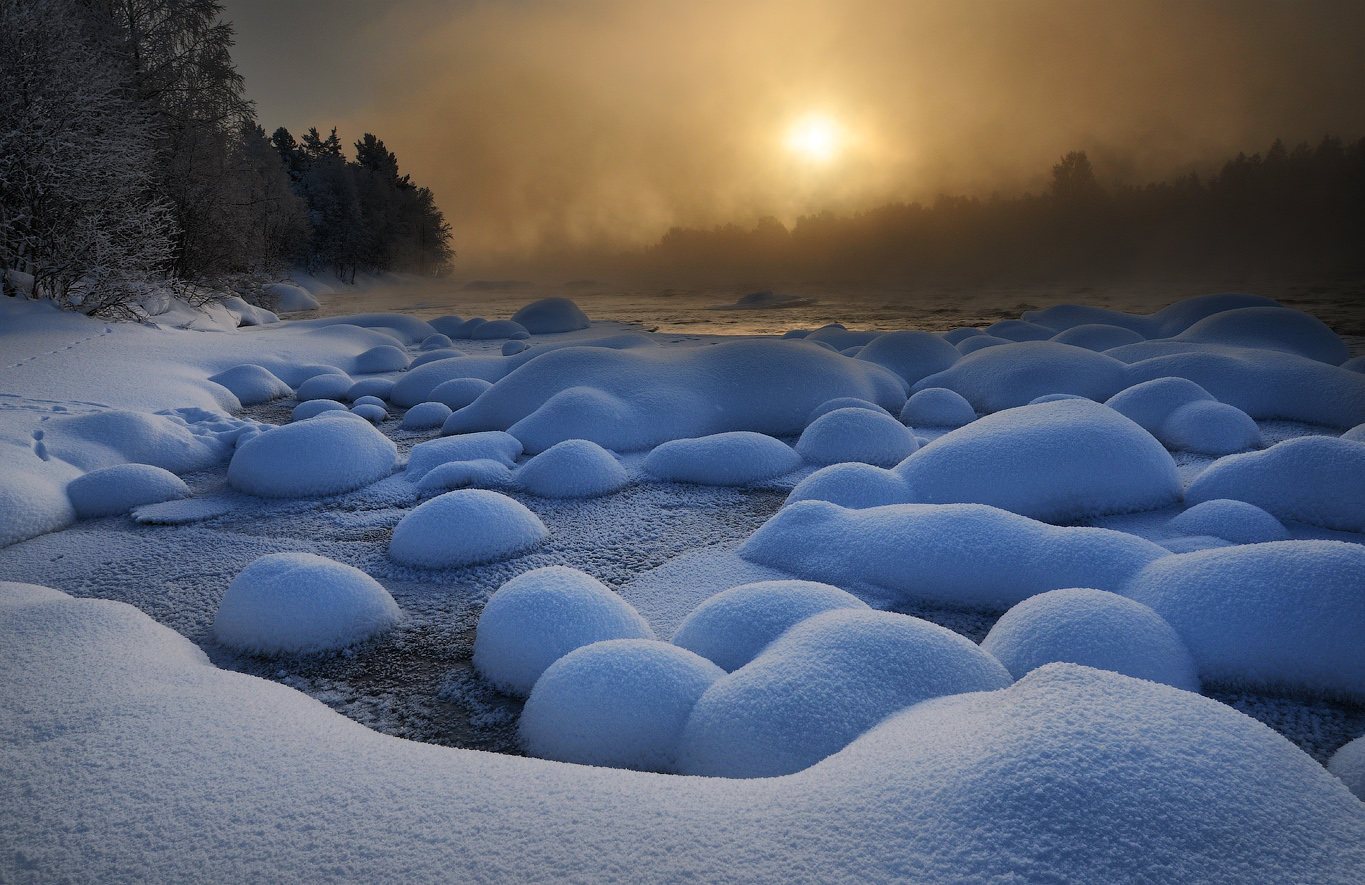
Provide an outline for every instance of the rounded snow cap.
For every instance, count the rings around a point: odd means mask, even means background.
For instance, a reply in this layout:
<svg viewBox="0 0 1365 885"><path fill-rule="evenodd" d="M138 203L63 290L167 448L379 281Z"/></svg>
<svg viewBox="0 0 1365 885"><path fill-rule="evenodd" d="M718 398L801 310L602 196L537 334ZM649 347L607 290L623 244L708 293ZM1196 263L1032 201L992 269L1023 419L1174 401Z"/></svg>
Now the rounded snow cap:
<svg viewBox="0 0 1365 885"><path fill-rule="evenodd" d="M403 517L394 529L388 552L390 558L402 564L427 568L447 568L496 561L524 552L540 544L550 534L538 517L519 502L496 492L480 489L463 489L445 493L422 504Z"/></svg>
<svg viewBox="0 0 1365 885"><path fill-rule="evenodd" d="M237 490L258 496L279 498L318 497L346 492L374 483L390 475L397 460L396 445L367 422L356 420L345 410L266 431L238 446L228 467L228 481Z"/></svg>
<svg viewBox="0 0 1365 885"><path fill-rule="evenodd" d="M627 484L629 478L625 469L611 452L591 441L575 439L560 442L534 457L519 469L516 478L521 487L532 494L557 498L588 498L610 494L619 490Z"/></svg>
<svg viewBox="0 0 1365 885"><path fill-rule="evenodd" d="M763 481L794 471L802 466L801 457L788 445L773 437L749 431L734 431L696 438L672 440L657 446L647 457L644 463L645 471L663 481L722 486L741 486Z"/></svg>
<svg viewBox="0 0 1365 885"><path fill-rule="evenodd" d="M976 413L969 402L960 394L946 388L928 388L919 391L910 396L900 414L901 422L912 427L919 426L957 428L976 420Z"/></svg>
<svg viewBox="0 0 1365 885"><path fill-rule="evenodd" d="M889 467L899 463L918 449L918 442L913 433L888 413L860 408L840 408L821 416L807 427L796 444L796 450L806 461L816 464L830 464L854 461Z"/></svg>
<svg viewBox="0 0 1365 885"><path fill-rule="evenodd" d="M532 334L547 334L574 331L589 328L590 322L587 316L571 299L560 297L551 297L534 302L523 307L513 315L512 320L522 326Z"/></svg>

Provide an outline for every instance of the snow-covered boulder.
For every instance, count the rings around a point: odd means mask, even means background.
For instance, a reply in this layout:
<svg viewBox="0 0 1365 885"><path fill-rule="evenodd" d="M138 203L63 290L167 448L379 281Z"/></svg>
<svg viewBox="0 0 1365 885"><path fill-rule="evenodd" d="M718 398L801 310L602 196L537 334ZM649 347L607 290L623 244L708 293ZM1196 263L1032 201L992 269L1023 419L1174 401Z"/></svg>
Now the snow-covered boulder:
<svg viewBox="0 0 1365 885"><path fill-rule="evenodd" d="M827 584L797 580L776 580L739 585L710 597L686 617L672 637L672 643L708 659L726 672L734 672L754 659L772 642L796 624L816 614L837 609L868 609L866 603L851 594Z"/></svg>
<svg viewBox="0 0 1365 885"><path fill-rule="evenodd" d="M365 420L375 424L381 423L388 418L387 410L382 406L372 403L357 403L350 410L351 413Z"/></svg>
<svg viewBox="0 0 1365 885"><path fill-rule="evenodd" d="M1026 341L981 349L965 356L947 370L927 376L913 386L912 391L944 386L963 395L978 412L993 412L1024 405L1039 396L1052 393L1072 393L1102 402L1127 385L1127 367L1119 360L1087 349L1050 341ZM980 339L971 338L965 344Z"/></svg>
<svg viewBox="0 0 1365 885"><path fill-rule="evenodd" d="M44 422L42 442L47 454L87 471L126 462L149 464L180 474L205 470L221 464L231 453L242 422L209 416L205 421L196 420L195 425L175 414L156 414L127 410L113 410L70 417L54 417Z"/></svg>
<svg viewBox="0 0 1365 885"><path fill-rule="evenodd" d="M529 571L503 584L491 597L481 613L477 627L472 662L478 673L505 692L524 696L530 694L535 683L550 665L574 650L600 641L616 639L655 639L654 632L633 607L591 576L565 566L550 566Z"/></svg>
<svg viewBox="0 0 1365 885"><path fill-rule="evenodd" d="M810 332L804 339L809 342L821 344L834 349L837 352L842 352L851 348L864 346L884 334L876 331L853 331L838 323L832 323Z"/></svg>
<svg viewBox="0 0 1365 885"><path fill-rule="evenodd" d="M1280 521L1260 507L1241 501L1226 499L1211 499L1197 504L1172 519L1168 527L1187 536L1210 536L1223 539L1236 544L1248 544L1290 540L1290 534Z"/></svg>
<svg viewBox="0 0 1365 885"><path fill-rule="evenodd" d="M905 459L918 449L918 441L911 431L888 413L860 408L841 408L827 413L813 421L802 433L795 447L796 451L805 461L815 464L833 464L853 461L889 467Z"/></svg>
<svg viewBox="0 0 1365 885"><path fill-rule="evenodd" d="M347 392L344 398L354 403L365 397L377 398L381 407L389 397L395 382L389 379L381 378L369 378L356 382Z"/></svg>
<svg viewBox="0 0 1365 885"><path fill-rule="evenodd" d="M498 461L510 467L522 452L521 444L516 438L499 431L489 431L428 440L413 447L406 468L406 476L411 481L417 482L431 469L441 464L458 461L485 459Z"/></svg>
<svg viewBox="0 0 1365 885"><path fill-rule="evenodd" d="M527 551L539 545L550 534L538 517L519 502L496 492L480 489L463 489L445 493L422 504L404 516L394 529L387 553L391 559L402 564L426 568L448 568L502 560Z"/></svg>
<svg viewBox="0 0 1365 885"><path fill-rule="evenodd" d="M1001 338L983 333L967 337L958 342L955 347L961 355L965 356L987 348L1015 343L1008 339Z"/></svg>
<svg viewBox="0 0 1365 885"><path fill-rule="evenodd" d="M984 332L988 335L1016 342L1035 341L1043 341L1052 338L1054 331L1048 327L1020 319L1007 319L995 322L985 328Z"/></svg>
<svg viewBox="0 0 1365 885"><path fill-rule="evenodd" d="M276 311L286 313L315 310L319 309L321 305L316 298L301 286L285 283L275 283L263 288L273 299Z"/></svg>
<svg viewBox="0 0 1365 885"><path fill-rule="evenodd" d="M251 563L233 580L218 607L212 630L218 641L237 650L257 654L298 654L340 649L368 639L396 625L402 613L390 594L374 579L359 569L311 553L290 552L265 555Z"/></svg>
<svg viewBox="0 0 1365 885"><path fill-rule="evenodd" d="M1340 438L1344 440L1365 443L1365 422L1348 430L1342 434Z"/></svg>
<svg viewBox="0 0 1365 885"><path fill-rule="evenodd" d="M423 351L428 351L453 347L453 340L447 335L439 332L423 339L420 344L419 349Z"/></svg>
<svg viewBox="0 0 1365 885"><path fill-rule="evenodd" d="M1358 799L1365 801L1365 737L1359 737L1338 749L1328 762L1327 769L1344 783Z"/></svg>
<svg viewBox="0 0 1365 885"><path fill-rule="evenodd" d="M530 345L525 340L517 339L510 339L503 344L501 348L501 353L505 356L511 356L519 354L529 349Z"/></svg>
<svg viewBox="0 0 1365 885"><path fill-rule="evenodd" d="M1349 349L1340 337L1317 318L1305 312L1277 306L1256 306L1223 311L1199 320L1174 337L1174 340L1235 346L1285 352L1337 366L1349 359Z"/></svg>
<svg viewBox="0 0 1365 885"><path fill-rule="evenodd" d="M838 585L877 603L912 600L1003 609L1040 592L1069 587L1094 587L1118 592L1142 567L1169 554L1164 548L1130 534L1098 528L1052 526L985 505L897 505L854 510L819 501L804 501L787 505L755 532L738 551L744 559L806 579Z"/></svg>
<svg viewBox="0 0 1365 885"><path fill-rule="evenodd" d="M350 389L355 384L354 380L344 373L317 375L309 378L299 385L295 395L301 402L305 401L323 399L340 401L345 399Z"/></svg>
<svg viewBox="0 0 1365 885"><path fill-rule="evenodd" d="M511 470L503 462L489 459L475 459L448 462L438 465L425 473L417 483L417 492L427 495L464 488L502 489L511 486L513 478Z"/></svg>
<svg viewBox="0 0 1365 885"><path fill-rule="evenodd" d="M263 367L252 364L242 364L212 376L208 380L221 385L229 390L243 406L250 406L293 395L293 390L279 378Z"/></svg>
<svg viewBox="0 0 1365 885"><path fill-rule="evenodd" d="M427 321L428 325L438 333L445 335L449 337L454 337L453 333L464 323L464 319L458 316L450 315L446 315Z"/></svg>
<svg viewBox="0 0 1365 885"><path fill-rule="evenodd" d="M71 481L66 490L77 516L82 519L126 513L134 507L146 504L157 503L189 497L190 490L183 480L165 469L145 464L122 464L103 468L87 473Z"/></svg>
<svg viewBox="0 0 1365 885"><path fill-rule="evenodd" d="M343 412L348 411L344 403L330 399L319 399L302 402L291 410L291 421L295 422L307 420L327 412L339 411Z"/></svg>
<svg viewBox="0 0 1365 885"><path fill-rule="evenodd" d="M1192 656L1177 632L1149 607L1114 593L1091 589L1069 588L1046 592L1030 598L1011 608L993 627L981 644L982 650L997 658L1016 680L1046 664L1056 662L1079 664L1158 682L1189 691L1199 691L1200 683Z"/></svg>
<svg viewBox="0 0 1365 885"><path fill-rule="evenodd" d="M430 401L443 403L453 411L465 407L471 403L492 386L490 382L479 378L457 378L442 383L434 387L428 395Z"/></svg>
<svg viewBox="0 0 1365 885"><path fill-rule="evenodd" d="M26 539L67 527L75 521L76 513L60 481L42 475L22 471L8 465L0 468L0 548ZM4 453L11 458L17 457L16 453ZM0 443L0 452L9 447Z"/></svg>
<svg viewBox="0 0 1365 885"><path fill-rule="evenodd" d="M628 483L629 477L625 469L613 454L595 443L585 440L565 440L533 457L517 471L516 480L521 487L532 494L555 498L585 498L602 496L618 491Z"/></svg>
<svg viewBox="0 0 1365 885"><path fill-rule="evenodd" d="M806 427L830 412L845 408L863 409L888 415L892 415L889 411L879 405L862 399L851 397L840 397L823 403L811 412L806 421Z"/></svg>
<svg viewBox="0 0 1365 885"><path fill-rule="evenodd" d="M1106 404L1150 432L1168 448L1221 456L1260 446L1261 438L1259 428L1246 413L1235 407L1218 401L1195 382L1179 377L1165 377L1136 384L1111 397Z"/></svg>
<svg viewBox="0 0 1365 885"><path fill-rule="evenodd" d="M418 430L433 429L441 427L452 412L449 406L439 402L426 402L412 407L404 414L400 427L405 430Z"/></svg>
<svg viewBox="0 0 1365 885"><path fill-rule="evenodd" d="M565 762L669 773L676 767L677 741L697 700L724 672L710 661L670 644L646 639L618 639L598 642L576 649L553 663L536 681L517 724L522 745L531 755Z"/></svg>
<svg viewBox="0 0 1365 885"><path fill-rule="evenodd" d="M456 352L452 351L449 357L436 358L419 366L414 364L396 383L390 398L394 405L406 407L430 400L432 391L445 382L462 378L475 378L490 382L496 382L506 374L511 367L510 360L500 356L455 356ZM435 357L443 352L433 352Z"/></svg>
<svg viewBox="0 0 1365 885"><path fill-rule="evenodd" d="M561 297L551 297L534 302L521 308L513 315L512 320L522 326L529 332L537 335L567 332L590 328L590 321L586 314L570 299Z"/></svg>
<svg viewBox="0 0 1365 885"><path fill-rule="evenodd" d="M519 323L512 320L494 320L480 324L476 328L472 329L470 337L475 340L520 339L529 338L529 332Z"/></svg>
<svg viewBox="0 0 1365 885"><path fill-rule="evenodd" d="M1365 608L1359 602L1365 595L1365 546L1335 541L1285 541L1220 548L1170 556L1151 563L1129 581L1120 592L1154 609L1179 633L1188 646L1204 679L1285 687L1365 697Z"/></svg>
<svg viewBox="0 0 1365 885"><path fill-rule="evenodd" d="M956 392L945 388L926 388L916 392L909 397L899 416L901 422L911 427L941 427L958 428L976 420L976 412L965 398Z"/></svg>
<svg viewBox="0 0 1365 885"><path fill-rule="evenodd" d="M1139 383L1120 391L1106 401L1106 405L1128 418L1155 436L1171 413L1185 405L1198 402L1217 402L1216 398L1195 382L1181 377L1163 377Z"/></svg>
<svg viewBox="0 0 1365 885"><path fill-rule="evenodd" d="M857 354L856 359L877 363L893 371L909 384L913 385L922 378L948 369L960 358L960 354L954 346L934 333L919 331L897 331L881 335L869 342Z"/></svg>
<svg viewBox="0 0 1365 885"><path fill-rule="evenodd" d="M468 340L472 339L474 330L489 321L481 317L475 317L466 320L458 326L454 330L449 337L458 340Z"/></svg>
<svg viewBox="0 0 1365 885"><path fill-rule="evenodd" d="M1072 327L1056 334L1050 340L1095 351L1104 351L1112 348L1141 342L1145 338L1136 331L1124 327L1101 323L1091 323Z"/></svg>
<svg viewBox="0 0 1365 885"><path fill-rule="evenodd" d="M381 480L390 475L397 461L396 445L367 422L357 420L344 412L326 413L315 418L268 430L238 446L228 467L228 481L236 490L263 497L281 498L318 497L347 492Z"/></svg>
<svg viewBox="0 0 1365 885"><path fill-rule="evenodd" d="M1283 520L1292 520L1344 531L1365 532L1365 444L1332 437L1312 436L1287 440L1262 451L1229 456L1216 462L1197 477L1186 492L1185 500L1192 505L1224 497L1253 504Z"/></svg>
<svg viewBox="0 0 1365 885"><path fill-rule="evenodd" d="M802 459L790 446L770 436L746 431L733 431L692 439L679 439L663 443L650 452L644 463L645 471L661 481L723 486L744 486L781 476L801 467Z"/></svg>
<svg viewBox="0 0 1365 885"><path fill-rule="evenodd" d="M945 695L1005 688L1012 681L1004 667L966 638L934 624L904 615L867 610L839 609L812 616L788 630L751 663L715 682L697 701L680 739L678 767L683 774L748 778L787 775L806 768L840 750L888 716L921 701Z"/></svg>
<svg viewBox="0 0 1365 885"><path fill-rule="evenodd" d="M393 345L378 345L356 356L355 361L355 372L359 374L371 374L402 371L408 368L411 360L407 353L402 349Z"/></svg>

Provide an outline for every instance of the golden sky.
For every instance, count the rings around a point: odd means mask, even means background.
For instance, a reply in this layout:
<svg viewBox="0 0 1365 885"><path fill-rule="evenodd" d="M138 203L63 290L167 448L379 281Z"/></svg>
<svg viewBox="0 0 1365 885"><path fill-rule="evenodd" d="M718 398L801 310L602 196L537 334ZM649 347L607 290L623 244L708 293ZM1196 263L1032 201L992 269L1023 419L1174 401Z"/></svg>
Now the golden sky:
<svg viewBox="0 0 1365 885"><path fill-rule="evenodd" d="M336 127L349 143L368 130L380 136L418 182L431 187L452 225L463 264L557 247L627 247L654 242L671 225L751 224L765 214L784 220L825 209L846 212L898 200L932 200L937 193L1011 194L1044 188L1052 163L1069 150L1086 150L1103 181L1138 183L1212 165L1238 151L1263 151L1275 137L1316 143L1327 132L1351 139L1365 137L1365 2L1121 2L1117 0L901 0L481 0L399 0L395 2L236 0L224 5L239 34L235 57L266 128Z"/></svg>

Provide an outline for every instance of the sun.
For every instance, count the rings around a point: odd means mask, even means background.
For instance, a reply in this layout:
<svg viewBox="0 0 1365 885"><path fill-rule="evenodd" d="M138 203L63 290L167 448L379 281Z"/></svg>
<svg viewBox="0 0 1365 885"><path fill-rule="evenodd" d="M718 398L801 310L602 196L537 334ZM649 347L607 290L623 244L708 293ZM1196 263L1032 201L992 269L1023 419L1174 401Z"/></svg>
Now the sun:
<svg viewBox="0 0 1365 885"><path fill-rule="evenodd" d="M826 117L818 115L810 115L795 123L787 132L785 143L789 150L809 162L822 163L832 160L838 153L842 145L842 132L837 123Z"/></svg>

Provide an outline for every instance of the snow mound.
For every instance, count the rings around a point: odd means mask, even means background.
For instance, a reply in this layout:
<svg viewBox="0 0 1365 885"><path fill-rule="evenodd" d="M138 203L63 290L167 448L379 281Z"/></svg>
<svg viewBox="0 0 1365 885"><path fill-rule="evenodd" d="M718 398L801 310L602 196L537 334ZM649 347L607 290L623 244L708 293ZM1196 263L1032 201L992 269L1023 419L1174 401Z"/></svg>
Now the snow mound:
<svg viewBox="0 0 1365 885"><path fill-rule="evenodd" d="M321 414L313 419L271 429L238 446L228 467L228 482L237 490L262 497L281 498L318 497L343 493L374 483L390 475L397 461L396 445L367 422L355 420L345 412Z"/></svg>
<svg viewBox="0 0 1365 885"><path fill-rule="evenodd" d="M414 357L409 366L410 371L434 362L446 362L463 357L464 354L456 350L437 349L433 351L423 352Z"/></svg>
<svg viewBox="0 0 1365 885"><path fill-rule="evenodd" d="M82 519L126 513L136 506L163 502L189 497L191 493L184 481L169 471L148 464L122 464L99 469L72 480L67 487L67 493L77 516Z"/></svg>
<svg viewBox="0 0 1365 885"><path fill-rule="evenodd" d="M304 288L296 285L283 283L276 283L264 287L264 291L274 298L275 310L281 313L286 313L315 310L321 306L318 300Z"/></svg>
<svg viewBox="0 0 1365 885"><path fill-rule="evenodd" d="M450 335L451 339L464 340L468 340L472 339L474 330L489 321L479 316L466 320L458 326L455 329Z"/></svg>
<svg viewBox="0 0 1365 885"><path fill-rule="evenodd" d="M548 536L548 531L538 517L519 502L496 492L479 489L465 489L445 493L420 505L403 517L394 529L388 552L390 558L402 564L426 568L445 568L470 565L506 559L536 547Z"/></svg>
<svg viewBox="0 0 1365 885"><path fill-rule="evenodd" d="M696 702L724 672L706 659L670 644L647 639L619 639L596 642L573 650L550 665L535 683L518 722L522 745L531 755L565 762L668 773L676 767L677 741Z"/></svg>
<svg viewBox="0 0 1365 885"><path fill-rule="evenodd" d="M1259 428L1247 414L1233 406L1219 402L1195 382L1180 377L1164 377L1136 384L1111 397L1106 404L1145 429L1170 449L1221 456L1259 446L1262 440Z"/></svg>
<svg viewBox="0 0 1365 885"><path fill-rule="evenodd" d="M350 409L351 413L372 423L381 423L387 419L388 415L386 409L381 405L377 405L373 403L358 403Z"/></svg>
<svg viewBox="0 0 1365 885"><path fill-rule="evenodd" d="M454 337L454 332L464 323L464 319L458 316L451 315L447 315L427 321L429 326L437 332L452 338Z"/></svg>
<svg viewBox="0 0 1365 885"><path fill-rule="evenodd" d="M306 420L330 411L347 411L347 407L341 402L329 399L319 399L302 402L291 411L291 421L296 422Z"/></svg>
<svg viewBox="0 0 1365 885"><path fill-rule="evenodd" d="M1217 402L1216 398L1195 382L1181 377L1163 377L1136 384L1121 391L1106 401L1106 405L1128 418L1155 436L1171 413L1183 406L1198 402Z"/></svg>
<svg viewBox="0 0 1365 885"><path fill-rule="evenodd" d="M275 367L274 373L292 387L295 388L307 380L318 375L331 374L345 374L340 368L331 365L315 364L300 364L287 362Z"/></svg>
<svg viewBox="0 0 1365 885"><path fill-rule="evenodd" d="M1195 505L1172 519L1168 527L1189 536L1211 536L1229 541L1235 544L1247 544L1290 540L1290 533L1273 515L1257 506L1241 501L1226 499L1211 499Z"/></svg>
<svg viewBox="0 0 1365 885"><path fill-rule="evenodd" d="M239 296L230 296L221 300L219 304L238 317L238 326L262 326L279 322L279 317L272 311L250 304Z"/></svg>
<svg viewBox="0 0 1365 885"><path fill-rule="evenodd" d="M977 415L969 402L957 392L944 388L926 388L916 392L908 399L899 416L901 422L911 427L941 427L958 428L976 420Z"/></svg>
<svg viewBox="0 0 1365 885"><path fill-rule="evenodd" d="M232 582L217 609L212 631L219 642L238 650L256 654L299 654L339 649L364 641L396 625L402 613L390 594L373 578L359 569L311 553L289 552L266 555L249 564Z"/></svg>
<svg viewBox="0 0 1365 885"><path fill-rule="evenodd" d="M1343 433L1340 438L1344 440L1365 443L1365 422Z"/></svg>
<svg viewBox="0 0 1365 885"><path fill-rule="evenodd" d="M300 402L313 400L324 399L340 401L344 399L355 382L346 374L338 373L317 375L309 378L299 385L295 395Z"/></svg>
<svg viewBox="0 0 1365 885"><path fill-rule="evenodd" d="M960 358L960 354L954 346L939 336L929 332L919 331L897 331L881 335L871 341L857 354L856 359L876 363L893 371L909 384L914 384L925 377L948 369Z"/></svg>
<svg viewBox="0 0 1365 885"><path fill-rule="evenodd" d="M489 459L476 459L447 462L438 465L423 475L417 483L417 490L424 495L470 487L495 489L510 486L512 482L512 472L503 462Z"/></svg>
<svg viewBox="0 0 1365 885"><path fill-rule="evenodd" d="M1052 338L1054 334L1054 330L1042 325L1019 319L1008 319L995 322L984 329L985 334L1015 342L1036 341L1043 341Z"/></svg>
<svg viewBox="0 0 1365 885"><path fill-rule="evenodd" d="M850 397L840 397L826 402L817 407L807 418L806 425L809 425L830 412L840 409L847 408L862 409L884 414L890 416L890 412L878 405L861 399Z"/></svg>
<svg viewBox="0 0 1365 885"><path fill-rule="evenodd" d="M441 427L452 412L449 406L439 402L425 402L412 407L404 414L400 427L405 430L418 430L433 429Z"/></svg>
<svg viewBox="0 0 1365 885"><path fill-rule="evenodd" d="M805 336L804 340L813 343L817 343L832 348L837 352L841 352L853 347L860 347L866 345L883 333L872 331L850 331L841 324L832 323L815 330Z"/></svg>
<svg viewBox="0 0 1365 885"><path fill-rule="evenodd" d="M405 351L396 346L390 345L379 345L357 355L355 359L355 372L359 374L371 374L402 371L408 368L411 360Z"/></svg>
<svg viewBox="0 0 1365 885"><path fill-rule="evenodd" d="M1125 345L1138 343L1146 339L1136 331L1118 326L1100 323L1091 323L1072 327L1056 334L1050 340L1059 343L1080 347L1098 352Z"/></svg>
<svg viewBox="0 0 1365 885"><path fill-rule="evenodd" d="M386 404L381 398L370 395L366 395L353 399L353 406L372 405L382 409L386 409Z"/></svg>
<svg viewBox="0 0 1365 885"><path fill-rule="evenodd" d="M1359 602L1365 595L1365 546L1334 541L1284 541L1212 549L1170 556L1148 565L1123 588L1123 594L1151 607L1175 628L1190 648L1203 679L1286 687L1365 697L1365 608Z"/></svg>
<svg viewBox="0 0 1365 885"><path fill-rule="evenodd" d="M474 403L453 415L446 428L461 431L508 429L535 453L565 439L584 438L617 452L647 450L667 441L744 429L776 436L799 434L811 410L830 399L850 395L898 410L903 403L903 382L888 370L871 363L850 360L801 341L752 339L694 348L574 346L543 352L520 364Z"/></svg>
<svg viewBox="0 0 1365 885"><path fill-rule="evenodd" d="M1360 737L1342 746L1327 763L1327 769L1344 783L1358 799L1365 801L1365 737Z"/></svg>
<svg viewBox="0 0 1365 885"><path fill-rule="evenodd" d="M868 610L840 609L815 615L790 628L751 663L715 682L695 704L680 740L678 769L684 774L746 778L779 776L800 771L837 752L890 715L922 701L939 696L1005 688L1012 682L1004 667L969 640L945 628L909 616Z"/></svg>
<svg viewBox="0 0 1365 885"><path fill-rule="evenodd" d="M368 378L357 382L347 391L345 398L355 403L366 397L380 400L379 405L384 405L384 401L388 399L395 382L384 378Z"/></svg>
<svg viewBox="0 0 1365 885"><path fill-rule="evenodd" d="M1039 310L1026 311L1023 315L1024 320L1053 329L1059 332L1086 324L1105 324L1132 330L1147 338L1162 338L1177 335L1198 321L1217 313L1248 307L1281 307L1278 302L1262 296L1233 293L1219 293L1190 298L1173 303L1153 314L1144 316L1124 313L1116 310L1086 305L1062 304Z"/></svg>
<svg viewBox="0 0 1365 885"><path fill-rule="evenodd" d="M511 320L519 324L532 334L549 334L575 331L589 328L590 322L586 314L570 299L561 297L551 297L534 302L521 308L513 316Z"/></svg>
<svg viewBox="0 0 1365 885"><path fill-rule="evenodd" d="M697 438L673 440L659 445L644 460L645 471L661 481L721 486L743 486L765 481L791 472L802 466L802 459L790 446L770 436L746 431L734 431Z"/></svg>
<svg viewBox="0 0 1365 885"><path fill-rule="evenodd" d="M1254 306L1222 311L1197 321L1176 336L1174 340L1235 346L1285 352L1337 366L1349 359L1349 350L1344 341L1327 326L1311 314L1278 306Z"/></svg>
<svg viewBox="0 0 1365 885"><path fill-rule="evenodd" d="M805 461L816 464L830 464L854 461L884 466L897 464L917 450L919 442L911 431L888 413L860 408L841 408L827 413L813 421L802 433L795 447L796 451Z"/></svg>
<svg viewBox="0 0 1365 885"><path fill-rule="evenodd" d="M1341 364L1342 369L1359 373L1365 373L1365 355L1352 358Z"/></svg>
<svg viewBox="0 0 1365 885"><path fill-rule="evenodd" d="M238 400L242 406L251 406L293 395L293 391L290 387L268 370L252 363L236 366L223 372L210 376L208 380L227 388Z"/></svg>
<svg viewBox="0 0 1365 885"><path fill-rule="evenodd" d="M997 658L1016 680L1046 664L1056 662L1079 664L1197 692L1201 686L1192 656L1176 631L1149 607L1122 596L1101 590L1070 588L1046 592L1030 598L1011 608L993 627L981 644L982 650Z"/></svg>
<svg viewBox="0 0 1365 885"><path fill-rule="evenodd" d="M613 454L595 443L585 440L565 440L536 455L518 470L516 479L521 487L532 494L555 498L589 498L615 493L630 481L627 472Z"/></svg>
<svg viewBox="0 0 1365 885"><path fill-rule="evenodd" d="M1027 341L982 349L966 355L949 369L923 378L912 387L912 391L944 386L963 395L978 412L994 412L1027 404L1038 396L1054 393L1070 393L1103 402L1127 385L1127 366L1115 358L1080 347L1049 341ZM970 338L962 343L967 345L980 338Z"/></svg>
<svg viewBox="0 0 1365 885"><path fill-rule="evenodd" d="M429 351L453 347L453 340L447 335L439 332L423 339L420 344L419 349L423 351Z"/></svg>
<svg viewBox="0 0 1365 885"><path fill-rule="evenodd" d="M453 411L465 407L471 403L492 386L490 382L477 378L458 378L443 382L432 389L429 395L430 401L443 403Z"/></svg>
<svg viewBox="0 0 1365 885"><path fill-rule="evenodd" d="M230 455L242 422L203 413L194 416L194 426L183 417L173 414L152 414L136 411L115 410L70 417L55 417L45 422L42 442L47 454L87 471L126 462L150 464L180 475L216 467Z"/></svg>
<svg viewBox="0 0 1365 885"><path fill-rule="evenodd" d="M1365 532L1365 443L1324 436L1311 436L1287 440L1263 451L1234 455L1219 460L1198 476L1186 491L1185 500L1192 504L1224 498L1242 501L1258 506L1281 520L1292 520L1344 531Z"/></svg>
<svg viewBox="0 0 1365 885"><path fill-rule="evenodd" d="M867 609L866 603L851 594L827 584L797 580L774 580L740 585L721 592L707 599L684 619L671 639L672 643L709 660L726 672L734 672L756 658L769 644L795 625L816 614L837 609Z"/></svg>
<svg viewBox="0 0 1365 885"><path fill-rule="evenodd" d="M511 356L519 354L529 349L530 345L523 340L513 339L504 343L501 349L501 353L505 356Z"/></svg>
<svg viewBox="0 0 1365 885"><path fill-rule="evenodd" d="M652 629L632 606L595 579L577 570L562 566L550 566L529 571L503 584L490 598L481 613L477 627L472 662L479 673L503 691L526 697L549 666L574 650L600 641L619 639L655 639Z"/></svg>
<svg viewBox="0 0 1365 885"><path fill-rule="evenodd" d="M470 337L475 340L516 339L529 338L529 333L521 324L511 320L493 320L479 325L471 331Z"/></svg>
<svg viewBox="0 0 1365 885"><path fill-rule="evenodd" d="M499 356L456 356L456 352L451 352L451 356L439 358L419 366L412 366L395 385L390 398L394 405L405 407L431 400L431 392L442 383L459 378L475 378L494 383L503 377L511 366L507 358Z"/></svg>
<svg viewBox="0 0 1365 885"><path fill-rule="evenodd" d="M67 527L75 521L76 515L69 498L59 482L37 474L23 472L10 465L0 466L0 548L24 540Z"/></svg>
<svg viewBox="0 0 1365 885"><path fill-rule="evenodd" d="M753 534L738 551L744 559L809 580L821 581L849 589L878 604L912 600L1003 609L1041 592L1070 587L1090 587L1118 592L1136 572L1169 552L1158 545L1126 533L1090 527L1056 527L985 505L896 505L853 510L820 501L804 501L785 506Z"/></svg>
<svg viewBox="0 0 1365 885"><path fill-rule="evenodd" d="M499 431L485 432L446 437L427 441L414 446L410 454L406 469L407 478L411 481L418 481L430 470L438 465L451 462L486 459L498 461L510 467L522 452L521 444L516 438Z"/></svg>
<svg viewBox="0 0 1365 885"><path fill-rule="evenodd" d="M323 327L341 325L373 330L406 345L416 344L436 331L424 321L411 315L387 312L377 312L305 321L299 324Z"/></svg>

